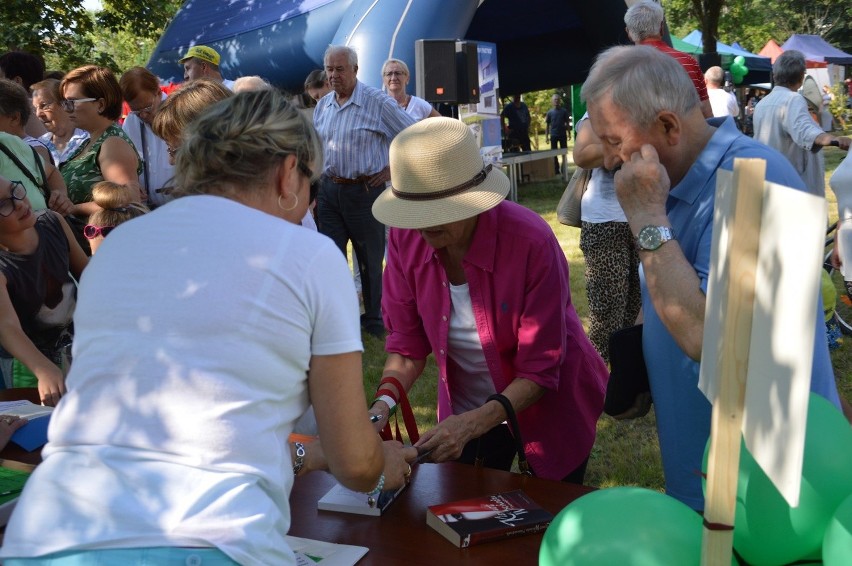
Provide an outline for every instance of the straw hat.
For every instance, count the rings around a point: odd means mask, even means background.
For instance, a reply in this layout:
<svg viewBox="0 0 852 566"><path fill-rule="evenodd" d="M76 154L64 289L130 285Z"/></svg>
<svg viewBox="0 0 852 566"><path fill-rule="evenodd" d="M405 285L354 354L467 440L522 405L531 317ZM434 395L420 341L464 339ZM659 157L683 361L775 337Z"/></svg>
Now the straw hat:
<svg viewBox="0 0 852 566"><path fill-rule="evenodd" d="M393 227L416 229L440 225L470 218L494 207L504 199L509 190L509 179L498 167L485 166L475 138L468 126L458 120L440 117L423 120L402 131L390 145L391 186L378 197L372 207L373 214L380 222Z"/></svg>

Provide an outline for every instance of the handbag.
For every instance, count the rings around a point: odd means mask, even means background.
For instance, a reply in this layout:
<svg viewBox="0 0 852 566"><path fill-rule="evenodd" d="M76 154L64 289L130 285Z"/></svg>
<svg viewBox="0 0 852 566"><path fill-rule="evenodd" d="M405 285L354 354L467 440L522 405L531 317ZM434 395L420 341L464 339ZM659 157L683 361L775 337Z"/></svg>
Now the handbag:
<svg viewBox="0 0 852 566"><path fill-rule="evenodd" d="M559 222L565 225L576 227L581 227L581 203L583 196L587 189L589 181L591 177L592 170L576 167L576 168L557 206L557 218Z"/></svg>
<svg viewBox="0 0 852 566"><path fill-rule="evenodd" d="M604 407L604 412L612 417L623 413L632 407L638 395L650 391L649 380L642 347L642 340L643 324L617 330L611 334L609 340L609 354L611 370L606 393Z"/></svg>
<svg viewBox="0 0 852 566"><path fill-rule="evenodd" d="M530 476L534 475L525 455L524 446L516 414L509 400L503 395L498 393L488 397L486 403L494 400L499 402L503 407L507 415L507 421L509 425L517 454L519 472L523 475ZM482 445L481 436L477 444L477 451L473 466L479 467L483 467L485 458L481 453Z"/></svg>

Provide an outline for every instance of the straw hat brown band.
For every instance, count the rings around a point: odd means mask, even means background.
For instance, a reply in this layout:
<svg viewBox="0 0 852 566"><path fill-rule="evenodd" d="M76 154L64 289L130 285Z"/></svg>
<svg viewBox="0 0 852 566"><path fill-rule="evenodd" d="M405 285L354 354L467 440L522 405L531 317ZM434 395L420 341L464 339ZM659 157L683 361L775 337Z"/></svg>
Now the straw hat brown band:
<svg viewBox="0 0 852 566"><path fill-rule="evenodd" d="M509 192L509 180L500 168L484 163L476 138L467 125L458 120L441 117L424 119L402 131L390 145L389 156L391 186L376 198L372 207L373 214L381 223L399 228L420 229L447 224L473 217L498 205Z"/></svg>
<svg viewBox="0 0 852 566"><path fill-rule="evenodd" d="M478 186L484 182L493 166L492 164L488 164L471 180L458 186L443 190L430 193L408 193L391 187L392 193L397 197L405 200L420 201L436 200L456 195L472 187Z"/></svg>

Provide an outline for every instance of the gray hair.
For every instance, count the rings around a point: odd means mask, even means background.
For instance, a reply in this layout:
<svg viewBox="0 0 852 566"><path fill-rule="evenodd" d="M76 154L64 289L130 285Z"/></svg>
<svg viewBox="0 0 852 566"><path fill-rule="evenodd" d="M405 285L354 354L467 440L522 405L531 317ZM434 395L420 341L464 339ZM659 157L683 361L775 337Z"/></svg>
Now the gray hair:
<svg viewBox="0 0 852 566"><path fill-rule="evenodd" d="M639 127L648 127L654 122L660 111L668 110L682 116L687 114L700 105L695 87L683 67L673 58L650 46L619 46L610 48L599 54L581 91L581 98L586 103L602 102L609 95L614 105L625 110L633 124Z"/></svg>
<svg viewBox="0 0 852 566"><path fill-rule="evenodd" d="M724 85L724 72L722 68L718 66L713 66L708 68L704 75L705 81L709 82L718 86Z"/></svg>
<svg viewBox="0 0 852 566"><path fill-rule="evenodd" d="M253 91L265 89L273 89L274 87L265 79L256 75L249 76L238 77L234 82L233 87L233 92L237 93L247 91Z"/></svg>
<svg viewBox="0 0 852 566"><path fill-rule="evenodd" d="M786 50L778 57L773 65L773 77L776 84L781 86L788 87L795 86L802 82L806 69L806 65L805 58L802 52L795 50Z"/></svg>
<svg viewBox="0 0 852 566"><path fill-rule="evenodd" d="M241 93L215 104L189 125L185 140L177 154L175 177L178 195L209 194L233 198L238 193L267 191L270 176L285 156L292 155L314 171L312 181L318 178L323 159L320 139L310 121L277 90L266 89Z"/></svg>
<svg viewBox="0 0 852 566"><path fill-rule="evenodd" d="M348 62L353 69L358 66L358 59L356 51L348 46L338 45L329 45L324 54L323 59L324 65L330 57L339 53L345 53L347 57Z"/></svg>
<svg viewBox="0 0 852 566"><path fill-rule="evenodd" d="M395 63L401 67L405 74L405 75L410 77L410 72L409 68L405 62L399 59L394 58L390 58L383 63L381 71L383 77L389 63L390 64Z"/></svg>
<svg viewBox="0 0 852 566"><path fill-rule="evenodd" d="M636 42L641 41L650 37L655 37L660 35L661 27L664 17L664 12L662 6L654 0L642 0L629 8L626 12L624 18L624 22L626 26L628 35L632 41Z"/></svg>

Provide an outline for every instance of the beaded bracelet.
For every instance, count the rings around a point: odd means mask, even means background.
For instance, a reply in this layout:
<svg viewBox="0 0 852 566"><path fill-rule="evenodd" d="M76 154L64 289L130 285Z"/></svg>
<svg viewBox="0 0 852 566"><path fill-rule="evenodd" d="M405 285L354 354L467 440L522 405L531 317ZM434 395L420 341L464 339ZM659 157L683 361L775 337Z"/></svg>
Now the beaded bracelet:
<svg viewBox="0 0 852 566"><path fill-rule="evenodd" d="M382 491L384 487L385 481L385 476L383 472L380 476L377 484L373 490L369 492L364 492L368 497L368 504L371 508L375 507L376 503L376 498Z"/></svg>
<svg viewBox="0 0 852 566"><path fill-rule="evenodd" d="M299 442L294 443L296 449L295 454L296 456L293 467L293 471L294 477L298 475L304 465L304 459L306 455L306 451L303 443Z"/></svg>

